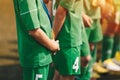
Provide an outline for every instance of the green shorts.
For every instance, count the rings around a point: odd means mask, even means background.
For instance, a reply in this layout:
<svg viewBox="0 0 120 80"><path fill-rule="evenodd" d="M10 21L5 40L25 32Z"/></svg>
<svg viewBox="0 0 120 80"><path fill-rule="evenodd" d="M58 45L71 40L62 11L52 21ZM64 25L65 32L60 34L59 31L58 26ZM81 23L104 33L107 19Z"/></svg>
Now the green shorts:
<svg viewBox="0 0 120 80"><path fill-rule="evenodd" d="M103 36L101 27L100 20L98 19L94 20L93 19L93 23L91 27L90 28L86 28L86 32L88 37L89 42L98 42L102 40Z"/></svg>
<svg viewBox="0 0 120 80"><path fill-rule="evenodd" d="M49 68L49 65L44 66L35 68L27 68L29 67L23 68L23 80L47 80Z"/></svg>
<svg viewBox="0 0 120 80"><path fill-rule="evenodd" d="M84 57L90 55L90 49L88 40L85 29L83 26L82 33L82 39L81 52L81 56Z"/></svg>
<svg viewBox="0 0 120 80"><path fill-rule="evenodd" d="M80 52L81 48L80 47L82 46L78 46L76 47L71 47L67 48L69 47L60 50L60 51L56 53L57 54L53 56L53 60L55 65L56 71L57 69L60 74L61 75L79 75L80 73L80 56L81 50Z"/></svg>

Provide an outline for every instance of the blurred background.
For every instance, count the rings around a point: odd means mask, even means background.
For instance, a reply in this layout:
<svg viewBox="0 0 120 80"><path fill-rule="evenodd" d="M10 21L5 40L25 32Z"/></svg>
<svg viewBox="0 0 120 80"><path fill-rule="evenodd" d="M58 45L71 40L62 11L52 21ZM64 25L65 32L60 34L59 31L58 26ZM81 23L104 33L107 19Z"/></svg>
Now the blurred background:
<svg viewBox="0 0 120 80"><path fill-rule="evenodd" d="M21 74L21 69L19 64L19 60L17 52L17 38L16 33L15 20L14 13L13 4L12 0L0 0L0 80L22 80L21 77L22 77Z"/></svg>
<svg viewBox="0 0 120 80"><path fill-rule="evenodd" d="M15 19L14 13L13 4L12 0L0 0L0 80L22 80L22 72L21 68L19 64L19 59L17 47L17 38L16 34ZM120 75L106 74L102 74L99 80L120 80ZM99 48L98 53L101 53L101 42L98 47ZM104 27L103 30L104 32ZM100 56L102 55L97 55Z"/></svg>

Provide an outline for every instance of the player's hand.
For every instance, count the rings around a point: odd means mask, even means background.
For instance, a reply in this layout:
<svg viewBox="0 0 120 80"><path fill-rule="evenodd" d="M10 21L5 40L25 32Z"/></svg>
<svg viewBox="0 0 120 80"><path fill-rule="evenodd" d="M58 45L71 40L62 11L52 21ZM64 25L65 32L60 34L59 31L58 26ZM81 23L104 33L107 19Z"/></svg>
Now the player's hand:
<svg viewBox="0 0 120 80"><path fill-rule="evenodd" d="M91 27L91 26L93 22L91 18L87 15L84 13L82 13L82 16L85 27Z"/></svg>
<svg viewBox="0 0 120 80"><path fill-rule="evenodd" d="M60 50L59 43L58 39L57 41L53 40L51 40L51 44L52 44L50 48L51 52L54 53L59 50Z"/></svg>
<svg viewBox="0 0 120 80"><path fill-rule="evenodd" d="M83 67L87 66L91 59L91 56L89 55L87 56L81 57L81 66Z"/></svg>

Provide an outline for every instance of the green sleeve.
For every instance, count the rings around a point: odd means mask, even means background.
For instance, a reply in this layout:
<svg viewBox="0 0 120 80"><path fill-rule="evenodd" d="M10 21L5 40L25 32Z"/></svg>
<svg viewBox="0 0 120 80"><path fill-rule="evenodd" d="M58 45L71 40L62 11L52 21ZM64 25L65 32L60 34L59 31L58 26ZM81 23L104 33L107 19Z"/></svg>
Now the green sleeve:
<svg viewBox="0 0 120 80"><path fill-rule="evenodd" d="M88 10L89 11L91 7L90 5L90 1L88 0L83 0L83 10L86 14Z"/></svg>
<svg viewBox="0 0 120 80"><path fill-rule="evenodd" d="M22 19L23 24L25 24L27 30L30 30L40 27L40 23L39 22L37 8L35 0L18 0L19 2L19 6L21 21Z"/></svg>
<svg viewBox="0 0 120 80"><path fill-rule="evenodd" d="M73 10L73 6L75 2L75 0L60 0L60 5L67 9L68 10Z"/></svg>

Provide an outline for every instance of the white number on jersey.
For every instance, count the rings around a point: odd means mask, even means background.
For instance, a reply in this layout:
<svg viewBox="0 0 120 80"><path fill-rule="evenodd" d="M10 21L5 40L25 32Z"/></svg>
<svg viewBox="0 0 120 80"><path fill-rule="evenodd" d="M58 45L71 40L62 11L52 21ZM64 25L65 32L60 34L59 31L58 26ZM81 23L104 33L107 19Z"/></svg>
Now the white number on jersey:
<svg viewBox="0 0 120 80"><path fill-rule="evenodd" d="M44 76L40 74L36 74L36 76L35 80L39 80L38 79L43 77Z"/></svg>
<svg viewBox="0 0 120 80"><path fill-rule="evenodd" d="M78 61L79 63L79 57L77 57L73 65L73 70L74 68L75 72L77 72L79 68Z"/></svg>

